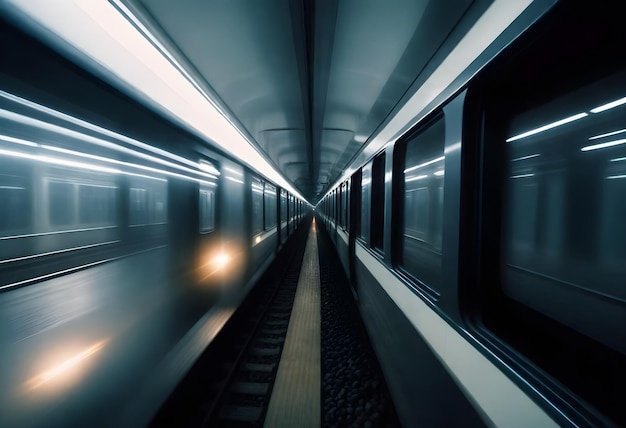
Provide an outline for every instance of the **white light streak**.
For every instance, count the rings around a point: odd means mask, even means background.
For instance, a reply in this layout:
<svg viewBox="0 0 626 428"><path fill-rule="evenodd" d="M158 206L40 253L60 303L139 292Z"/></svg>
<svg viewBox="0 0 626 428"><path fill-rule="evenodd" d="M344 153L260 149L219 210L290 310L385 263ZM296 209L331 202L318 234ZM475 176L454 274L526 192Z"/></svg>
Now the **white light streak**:
<svg viewBox="0 0 626 428"><path fill-rule="evenodd" d="M8 0L2 3L3 11L21 17L36 31L52 33L65 44L61 47L70 49L94 69L111 78L114 85L133 88L139 99L155 108L173 120L182 123L187 129L206 141L216 145L235 158L245 163L265 177L288 190L299 198L304 199L279 172L275 170L263 156L247 139L245 135L219 108L183 70L162 45L152 43L157 39L140 26L141 32L135 27L139 21L117 0L115 5L105 1L80 0L57 2Z"/></svg>
<svg viewBox="0 0 626 428"><path fill-rule="evenodd" d="M230 167L224 166L223 169L229 172L238 176L243 176L242 172L241 172Z"/></svg>
<svg viewBox="0 0 626 428"><path fill-rule="evenodd" d="M166 166L185 172L195 174L206 178L213 179L217 178L215 175L200 171L197 169L192 169L154 156L139 152L109 141L98 138L56 125L6 110L0 109L0 116L23 124L54 132L61 135L73 138L102 147L106 148ZM197 163L192 163L197 168ZM36 142L30 142L36 145Z"/></svg>
<svg viewBox="0 0 626 428"><path fill-rule="evenodd" d="M108 168L86 163L70 161L68 160L41 155L36 155L8 150L0 149L0 155L28 159L62 166L66 166L103 172L114 173L121 173L122 171L118 169Z"/></svg>
<svg viewBox="0 0 626 428"><path fill-rule="evenodd" d="M593 113L598 113L626 104L626 97L624 97L619 99L600 106L589 110Z"/></svg>
<svg viewBox="0 0 626 428"><path fill-rule="evenodd" d="M225 176L226 179L233 182L241 184L245 184L244 183L243 181L230 176Z"/></svg>
<svg viewBox="0 0 626 428"><path fill-rule="evenodd" d="M626 139L618 139L620 140L615 140L588 146L581 148L581 151L585 152L587 151L591 151L604 148L620 145L626 143Z"/></svg>
<svg viewBox="0 0 626 428"><path fill-rule="evenodd" d="M532 177L536 174L530 173L526 174L522 174L509 177L512 179L514 179L525 178Z"/></svg>
<svg viewBox="0 0 626 428"><path fill-rule="evenodd" d="M626 129L623 129L619 130L603 134L590 137L589 140L593 140L602 138L615 135L626 132Z"/></svg>
<svg viewBox="0 0 626 428"><path fill-rule="evenodd" d="M7 142L12 143L28 146L33 147L35 147L39 144L30 141L5 135L0 135L0 140Z"/></svg>
<svg viewBox="0 0 626 428"><path fill-rule="evenodd" d="M437 158L423 163L406 169L405 168L404 173L410 172L419 169L437 162L445 160L445 156L442 156Z"/></svg>
<svg viewBox="0 0 626 428"><path fill-rule="evenodd" d="M136 147L187 165L193 167L197 167L196 163L190 160L134 139L83 120L58 111L31 101L0 90L0 97L1 97L57 118L112 138L129 144ZM84 135L75 131L78 135Z"/></svg>
<svg viewBox="0 0 626 428"><path fill-rule="evenodd" d="M510 162L515 162L530 159L535 158L541 156L540 154L534 154L530 155L517 158L512 159Z"/></svg>
<svg viewBox="0 0 626 428"><path fill-rule="evenodd" d="M424 179L428 177L428 175L424 174L422 175L414 176L410 176L404 180L406 181L404 182L410 182Z"/></svg>
<svg viewBox="0 0 626 428"><path fill-rule="evenodd" d="M442 176L446 173L445 172L444 170L441 170L434 172L434 175L437 176Z"/></svg>
<svg viewBox="0 0 626 428"><path fill-rule="evenodd" d="M622 174L623 175L619 175L609 176L605 178L607 179L622 179L626 178L626 175Z"/></svg>
<svg viewBox="0 0 626 428"><path fill-rule="evenodd" d="M563 125L583 118L588 116L588 114L584 112L577 114L542 126L538 128L533 129L509 138L505 142L511 142L531 136Z"/></svg>

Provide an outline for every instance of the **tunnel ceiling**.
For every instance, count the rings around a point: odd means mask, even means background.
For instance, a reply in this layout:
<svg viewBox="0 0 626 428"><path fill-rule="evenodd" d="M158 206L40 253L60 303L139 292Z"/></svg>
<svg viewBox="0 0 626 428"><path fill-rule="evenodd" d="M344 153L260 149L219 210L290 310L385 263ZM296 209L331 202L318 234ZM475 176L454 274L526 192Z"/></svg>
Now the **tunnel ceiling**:
<svg viewBox="0 0 626 428"><path fill-rule="evenodd" d="M181 59L192 75L216 95L226 110L301 194L314 203L320 198L398 105L437 52L470 8L472 0L397 0L389 1L367 0L275 0L255 1L203 0L128 0L128 4L150 29Z"/></svg>

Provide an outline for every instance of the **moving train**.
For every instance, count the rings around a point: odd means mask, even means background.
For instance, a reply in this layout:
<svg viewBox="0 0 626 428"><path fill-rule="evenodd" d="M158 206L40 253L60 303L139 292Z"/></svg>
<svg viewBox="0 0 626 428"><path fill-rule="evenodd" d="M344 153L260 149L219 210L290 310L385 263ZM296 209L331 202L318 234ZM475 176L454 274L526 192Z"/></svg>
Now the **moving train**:
<svg viewBox="0 0 626 428"><path fill-rule="evenodd" d="M298 226L308 210L302 198L204 142L91 75L4 19L0 19L0 280L0 426L144 426L198 356L219 331Z"/></svg>
<svg viewBox="0 0 626 428"><path fill-rule="evenodd" d="M626 390L626 210L626 56L623 49L626 32L618 12L611 3L560 2L509 26L508 35L473 60L463 75L415 113L411 128L365 159L357 160L316 207L317 214L332 238L387 379L400 418L406 426L626 426ZM429 79L445 79L445 71L436 70Z"/></svg>

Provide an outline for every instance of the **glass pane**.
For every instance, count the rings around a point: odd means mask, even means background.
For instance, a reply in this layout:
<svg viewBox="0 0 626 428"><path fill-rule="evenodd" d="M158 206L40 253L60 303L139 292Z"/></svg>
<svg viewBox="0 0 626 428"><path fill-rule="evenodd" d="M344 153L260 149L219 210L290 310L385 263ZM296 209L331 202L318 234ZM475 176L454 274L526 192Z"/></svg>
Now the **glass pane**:
<svg viewBox="0 0 626 428"><path fill-rule="evenodd" d="M48 182L48 195L49 213L50 225L68 225L75 222L74 215L75 208L74 187L74 183L56 182Z"/></svg>
<svg viewBox="0 0 626 428"><path fill-rule="evenodd" d="M116 187L112 186L107 186L79 184L79 222L89 224L110 225L115 223L116 213Z"/></svg>
<svg viewBox="0 0 626 428"><path fill-rule="evenodd" d="M199 199L200 215L200 232L209 232L215 229L215 193L211 190L201 189L199 194L200 200Z"/></svg>
<svg viewBox="0 0 626 428"><path fill-rule="evenodd" d="M368 233L370 225L369 221L370 215L370 200L371 174L371 170L367 168L363 168L362 172L361 187L361 218L359 234L360 237L366 240L369 239Z"/></svg>
<svg viewBox="0 0 626 428"><path fill-rule="evenodd" d="M276 189L272 184L265 183L264 197L265 217L265 230L276 226Z"/></svg>
<svg viewBox="0 0 626 428"><path fill-rule="evenodd" d="M378 249L383 250L384 222L385 192L384 193L385 185L385 154L380 155L374 160L372 168L372 197L371 210L372 214L371 219L371 246Z"/></svg>
<svg viewBox="0 0 626 428"><path fill-rule="evenodd" d="M30 205L30 192L32 191L28 186L27 180L23 177L8 175L0 175L0 199L2 207L0 209L0 236L10 235L14 232L22 231L29 226L30 219L28 214L31 212Z"/></svg>
<svg viewBox="0 0 626 428"><path fill-rule="evenodd" d="M507 168L505 177L502 233L503 263L502 278L504 293L589 336L626 353L626 335L621 327L626 320L626 263L626 140L626 73L620 73L609 78L563 95L553 101L511 119L505 143Z"/></svg>
<svg viewBox="0 0 626 428"><path fill-rule="evenodd" d="M129 225L140 225L148 223L148 214L147 210L148 192L146 188L141 188L131 187L129 191Z"/></svg>
<svg viewBox="0 0 626 428"><path fill-rule="evenodd" d="M252 233L257 234L263 230L263 183L257 179L253 179L251 184L252 196Z"/></svg>
<svg viewBox="0 0 626 428"><path fill-rule="evenodd" d="M406 271L426 285L436 290L440 287L442 279L442 230L444 183L444 156L445 134L444 119L440 118L423 131L408 141L406 145L404 168L404 198L402 234L401 265Z"/></svg>

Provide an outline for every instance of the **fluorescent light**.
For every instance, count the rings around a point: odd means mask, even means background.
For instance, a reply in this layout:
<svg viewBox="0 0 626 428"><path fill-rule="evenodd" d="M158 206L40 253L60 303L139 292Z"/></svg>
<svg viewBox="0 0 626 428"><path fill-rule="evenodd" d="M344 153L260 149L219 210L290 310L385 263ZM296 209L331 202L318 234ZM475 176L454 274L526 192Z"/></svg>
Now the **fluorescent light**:
<svg viewBox="0 0 626 428"><path fill-rule="evenodd" d="M534 135L557 127L586 117L588 114L584 112L578 114L544 125L538 128L533 129L509 138L505 142L511 142Z"/></svg>
<svg viewBox="0 0 626 428"><path fill-rule="evenodd" d="M520 161L529 159L538 157L541 155L539 154L533 154L531 155L525 156L513 159L510 161L513 162Z"/></svg>
<svg viewBox="0 0 626 428"><path fill-rule="evenodd" d="M618 139L620 140L615 140L611 141L588 146L581 148L581 151L590 151L605 148L623 144L626 143L626 139Z"/></svg>
<svg viewBox="0 0 626 428"><path fill-rule="evenodd" d="M536 174L530 173L528 174L522 174L509 177L512 179L525 178L526 178L534 176Z"/></svg>
<svg viewBox="0 0 626 428"><path fill-rule="evenodd" d="M420 180L424 179L428 177L428 175L424 174L422 175L414 176L410 176L404 180L406 181L404 182L408 182Z"/></svg>
<svg viewBox="0 0 626 428"><path fill-rule="evenodd" d="M626 97L624 97L619 99L589 110L593 113L598 113L617 107L621 105L626 104Z"/></svg>
<svg viewBox="0 0 626 428"><path fill-rule="evenodd" d="M99 72L117 86L123 85L134 90L140 100L176 122L182 123L184 127L210 144L218 147L255 170L263 176L288 190L299 198L304 199L248 140L245 134L237 127L184 71L162 45L155 44L156 39L143 27L137 27L138 20L118 0L115 4L105 1L79 0L59 2L8 0L1 3L3 12L21 18L33 30L42 34L51 33L95 70Z"/></svg>
<svg viewBox="0 0 626 428"><path fill-rule="evenodd" d="M404 172L405 173L416 170L421 168L432 164L443 160L445 159L445 155L437 158L415 166L405 169Z"/></svg>
<svg viewBox="0 0 626 428"><path fill-rule="evenodd" d="M361 153L357 155L349 166L350 171L355 171L383 147L396 141L413 126L439 106L432 106L433 101L456 81L454 88L461 88L473 75L469 73L463 79L459 79L481 53L491 45L523 12L533 2L529 0L517 0L515 1L494 1L480 17L424 83L411 95L409 99L379 132L371 137ZM343 181L353 174L346 172L330 189L321 199L325 197L335 187L336 183Z"/></svg>
<svg viewBox="0 0 626 428"><path fill-rule="evenodd" d="M589 138L589 140L593 140L602 138L618 134L626 132L626 129L622 129L620 130L619 130L603 134L594 136Z"/></svg>

